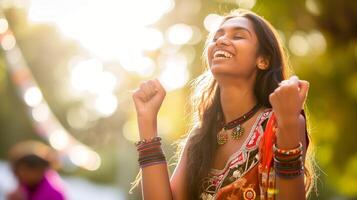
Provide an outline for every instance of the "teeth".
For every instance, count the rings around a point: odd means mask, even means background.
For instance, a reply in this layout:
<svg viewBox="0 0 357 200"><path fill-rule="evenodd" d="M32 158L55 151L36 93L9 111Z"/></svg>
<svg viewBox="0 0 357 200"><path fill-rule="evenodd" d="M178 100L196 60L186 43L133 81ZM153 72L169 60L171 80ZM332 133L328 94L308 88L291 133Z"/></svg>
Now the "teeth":
<svg viewBox="0 0 357 200"><path fill-rule="evenodd" d="M220 57L231 58L232 56L233 55L228 52L220 50L216 51L214 54L214 58Z"/></svg>

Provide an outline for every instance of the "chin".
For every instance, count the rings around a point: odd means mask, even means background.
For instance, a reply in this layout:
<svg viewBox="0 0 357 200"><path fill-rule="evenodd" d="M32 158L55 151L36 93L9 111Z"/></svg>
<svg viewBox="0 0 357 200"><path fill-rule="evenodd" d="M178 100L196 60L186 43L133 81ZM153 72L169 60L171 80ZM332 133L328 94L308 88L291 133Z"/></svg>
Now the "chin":
<svg viewBox="0 0 357 200"><path fill-rule="evenodd" d="M234 73L235 69L232 68L232 65L224 64L212 64L210 67L210 69L213 75L214 74L230 74Z"/></svg>

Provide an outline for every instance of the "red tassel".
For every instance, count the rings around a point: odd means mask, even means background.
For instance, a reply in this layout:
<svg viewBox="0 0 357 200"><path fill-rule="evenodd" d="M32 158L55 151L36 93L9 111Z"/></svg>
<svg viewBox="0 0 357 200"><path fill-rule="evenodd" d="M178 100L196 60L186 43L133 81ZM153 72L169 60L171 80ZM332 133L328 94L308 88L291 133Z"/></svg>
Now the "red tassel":
<svg viewBox="0 0 357 200"><path fill-rule="evenodd" d="M267 126L264 133L262 144L263 151L262 158L262 166L264 170L267 170L267 172L270 172L271 165L273 157L273 150L272 152L273 145L275 138L275 130L276 118L274 113L273 112L267 124Z"/></svg>

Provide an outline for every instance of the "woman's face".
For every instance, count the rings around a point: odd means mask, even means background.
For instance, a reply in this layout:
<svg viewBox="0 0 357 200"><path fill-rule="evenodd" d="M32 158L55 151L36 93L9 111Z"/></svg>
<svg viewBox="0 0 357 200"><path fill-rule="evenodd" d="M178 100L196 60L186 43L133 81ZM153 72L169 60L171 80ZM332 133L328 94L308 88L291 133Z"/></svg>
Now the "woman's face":
<svg viewBox="0 0 357 200"><path fill-rule="evenodd" d="M209 43L207 51L208 55L208 61L211 71L215 77L221 75L225 75L246 77L250 77L254 74L257 69L257 55L258 43L257 39L252 22L248 19L244 17L234 17L224 22L217 31L214 35L213 40Z"/></svg>

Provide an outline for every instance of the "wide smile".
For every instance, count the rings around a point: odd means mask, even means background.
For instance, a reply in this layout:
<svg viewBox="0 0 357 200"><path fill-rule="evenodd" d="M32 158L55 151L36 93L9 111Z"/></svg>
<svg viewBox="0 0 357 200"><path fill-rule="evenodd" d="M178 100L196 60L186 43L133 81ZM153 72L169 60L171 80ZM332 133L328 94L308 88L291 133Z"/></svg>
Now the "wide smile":
<svg viewBox="0 0 357 200"><path fill-rule="evenodd" d="M230 52L222 50L218 50L214 52L213 59L214 61L223 60L227 60L233 57L233 56Z"/></svg>

